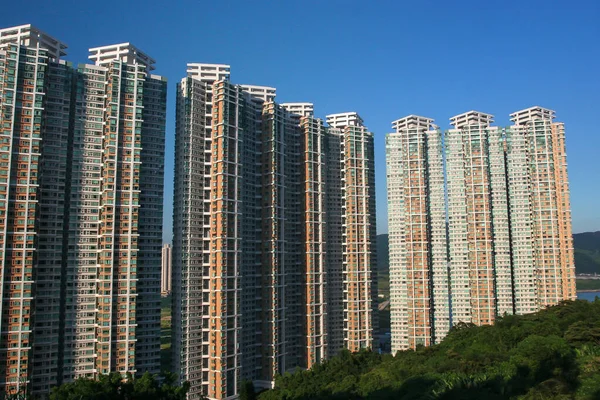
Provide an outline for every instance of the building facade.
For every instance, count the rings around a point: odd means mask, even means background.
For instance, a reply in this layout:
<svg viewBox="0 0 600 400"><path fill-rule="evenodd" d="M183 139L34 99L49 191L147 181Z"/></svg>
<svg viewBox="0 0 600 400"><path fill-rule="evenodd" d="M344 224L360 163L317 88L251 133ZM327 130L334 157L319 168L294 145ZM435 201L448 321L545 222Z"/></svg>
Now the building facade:
<svg viewBox="0 0 600 400"><path fill-rule="evenodd" d="M394 133L388 135L386 143L389 223L390 266L390 284L392 353L421 345L426 346L440 342L449 330L450 320L447 253L442 136L432 119L411 115L393 122Z"/></svg>
<svg viewBox="0 0 600 400"><path fill-rule="evenodd" d="M312 103L275 103L275 88L252 85L236 85L229 82L229 66L193 63L205 71L227 70L220 78L189 73L178 86L174 212L173 358L181 379L190 381L190 399L205 395L212 399L232 398L238 394L242 380L252 380L257 387L272 388L276 374L311 366L345 347L355 349L372 346L373 293L370 270L374 265L374 203L368 197L374 191L372 135L363 127L330 129L314 117ZM350 204L357 209L344 212L342 187L338 181L337 210L330 213L327 188L329 172L340 177L347 170L351 187L357 193ZM333 348L328 337L335 331L329 328L331 312L328 307L330 285L339 288L336 308L339 340ZM328 265L329 237L329 214L335 218L338 262L335 266ZM352 218L352 245L345 246L344 220ZM344 279L351 282L352 296L344 296ZM345 147L355 149L352 159L344 153ZM330 158L329 141L336 144ZM342 256L348 254L346 265Z"/></svg>
<svg viewBox="0 0 600 400"><path fill-rule="evenodd" d="M6 212L10 217L1 222L4 234L2 260L4 271L17 271L22 280L3 274L4 284L20 288L21 299L4 292L2 318L7 320L0 331L0 362L7 367L0 370L0 383L9 391L25 388L36 394L47 394L52 386L84 376L93 377L110 372L158 372L160 365L160 256L162 221L164 138L166 115L166 79L152 74L154 60L128 43L89 50L95 64L74 66L60 59L65 53L66 45L29 25L0 30L0 62L2 115L6 147ZM20 312L19 327L10 327L8 320L14 320L10 306L18 304Z"/></svg>
<svg viewBox="0 0 600 400"><path fill-rule="evenodd" d="M389 134L387 141L388 197L390 236L390 257L392 348L396 350L437 343L451 326L459 323L490 324L503 315L531 313L564 300L576 299L569 191L563 123L553 123L554 111L533 107L511 114L513 126L502 128L492 126L493 115L472 111L451 118L452 128L444 133L445 153L442 157L439 131L426 128L432 122L426 118L411 116L394 122L395 133ZM440 172L444 166L446 170L446 192ZM414 333L425 334L421 340L411 340ZM414 172L415 181L405 181ZM415 274L417 266L426 268ZM419 310L420 318L415 318L415 309ZM415 298L433 302L416 302Z"/></svg>
<svg viewBox="0 0 600 400"><path fill-rule="evenodd" d="M305 331L303 335L305 357L304 363L307 369L328 356L330 331L327 317L329 312L327 298L329 291L329 274L327 260L327 234L326 173L326 131L322 120L308 114L301 118L303 153L302 167L304 179L301 198L302 220L302 241L304 245L302 251L303 271L305 275L303 314ZM305 114L301 107L296 112L300 115Z"/></svg>
<svg viewBox="0 0 600 400"><path fill-rule="evenodd" d="M450 287L453 323L465 322L480 325L493 323L497 315L513 314L513 304L511 278L510 245L503 129L491 126L493 115L472 111L450 118L454 128L446 131L446 159L447 165Z"/></svg>
<svg viewBox="0 0 600 400"><path fill-rule="evenodd" d="M343 260L342 267L343 295L344 347L352 352L374 347L373 334L377 327L377 319L374 312L377 302L376 249L376 227L374 217L375 211L374 158L373 135L362 125L350 125L342 129L342 171L344 199L342 201L342 250Z"/></svg>
<svg viewBox="0 0 600 400"><path fill-rule="evenodd" d="M576 299L575 274L569 184L567 169L564 123L554 122L556 112L537 106L512 113L511 118L513 125L506 130L507 142L507 161L511 221L511 235L513 239L512 260L514 272L515 312L520 314L539 309L566 299Z"/></svg>
<svg viewBox="0 0 600 400"><path fill-rule="evenodd" d="M165 295L171 293L172 287L172 246L169 244L164 244L162 248L161 265L161 294Z"/></svg>
<svg viewBox="0 0 600 400"><path fill-rule="evenodd" d="M374 154L373 135L364 125L363 119L355 111L326 115L327 127L325 140L326 152L326 195L327 235L326 258L328 281L328 335L329 339L328 354L333 357L343 349L355 351L365 348L376 348L373 333L378 327L377 314L373 311L377 304L376 241L374 175Z"/></svg>
<svg viewBox="0 0 600 400"><path fill-rule="evenodd" d="M209 304L210 289L211 209L211 179L213 86L215 82L229 79L230 69L229 65L205 64L187 65L187 76L177 85L176 114L174 198L173 216L172 329L172 363L180 378L191 383L189 398L198 397L200 393L208 393L208 377L209 363L208 352L210 327Z"/></svg>

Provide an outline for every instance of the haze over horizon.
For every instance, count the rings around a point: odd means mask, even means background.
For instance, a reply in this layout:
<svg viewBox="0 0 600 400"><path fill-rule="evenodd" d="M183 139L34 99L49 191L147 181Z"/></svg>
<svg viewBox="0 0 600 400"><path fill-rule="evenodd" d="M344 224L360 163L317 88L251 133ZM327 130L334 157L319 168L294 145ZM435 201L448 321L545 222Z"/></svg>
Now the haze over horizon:
<svg viewBox="0 0 600 400"><path fill-rule="evenodd" d="M391 122L411 113L433 118L442 130L448 128L451 116L473 109L494 114L497 126L509 126L509 113L536 105L556 110L556 121L565 122L574 233L600 230L599 186L594 184L600 174L600 163L594 163L600 144L600 135L586 133L598 123L595 118L600 108L600 80L596 69L600 58L600 3L592 1L522 2L510 1L492 5L475 1L444 3L429 1L407 4L385 1L376 4L356 1L254 2L237 1L204 3L186 1L167 4L142 2L106 2L92 10L88 4L68 1L45 2L34 0L26 8L17 2L9 2L0 16L0 28L30 23L68 44L66 60L81 63L87 62L87 48L121 42L131 42L157 60L155 73L169 79L163 240L169 243L172 233L172 209L175 112L175 85L185 74L186 63L192 62L231 64L232 82L277 87L277 102L305 101L315 103L315 116L347 111L357 111L375 136L378 233L387 233L387 217L385 175L385 134L391 131Z"/></svg>

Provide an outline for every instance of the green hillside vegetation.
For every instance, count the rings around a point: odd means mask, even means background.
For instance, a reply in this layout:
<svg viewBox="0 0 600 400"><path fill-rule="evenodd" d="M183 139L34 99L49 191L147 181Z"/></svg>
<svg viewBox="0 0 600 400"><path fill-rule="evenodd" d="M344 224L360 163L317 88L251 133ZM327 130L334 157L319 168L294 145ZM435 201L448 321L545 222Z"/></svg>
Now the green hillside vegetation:
<svg viewBox="0 0 600 400"><path fill-rule="evenodd" d="M389 299L389 249L388 234L382 234L376 236L377 262L378 284L378 294L383 296L387 299Z"/></svg>
<svg viewBox="0 0 600 400"><path fill-rule="evenodd" d="M587 274L600 273L600 231L598 232L588 232L573 235L574 242L576 271L579 274Z"/></svg>
<svg viewBox="0 0 600 400"><path fill-rule="evenodd" d="M600 290L600 279L577 279L576 282L576 286L578 291L596 291Z"/></svg>
<svg viewBox="0 0 600 400"><path fill-rule="evenodd" d="M385 275L389 274L389 243L388 234L380 234L382 235L377 235L376 240L376 247L378 260L377 267L379 272Z"/></svg>
<svg viewBox="0 0 600 400"><path fill-rule="evenodd" d="M161 297L161 348L160 352L161 362L161 371L171 371L171 300L171 296Z"/></svg>
<svg viewBox="0 0 600 400"><path fill-rule="evenodd" d="M412 351L399 352L396 356L379 354L365 350L354 354L345 352L307 371L288 373L276 379L275 389L260 393L259 400L279 400L406 399L457 399L466 400L484 399L488 400L505 399L600 399L600 302L573 301L564 303L530 315L504 317L493 326L476 327L471 325L462 325L453 329L441 344Z"/></svg>

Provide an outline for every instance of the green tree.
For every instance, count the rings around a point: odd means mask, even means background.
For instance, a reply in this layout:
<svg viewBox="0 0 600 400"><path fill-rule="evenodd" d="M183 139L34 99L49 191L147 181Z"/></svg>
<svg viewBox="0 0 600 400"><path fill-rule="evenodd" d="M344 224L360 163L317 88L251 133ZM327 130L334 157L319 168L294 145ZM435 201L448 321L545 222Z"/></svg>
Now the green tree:
<svg viewBox="0 0 600 400"><path fill-rule="evenodd" d="M248 380L243 380L241 383L240 393L239 396L240 400L256 400L257 398L255 391L255 389L252 381Z"/></svg>
<svg viewBox="0 0 600 400"><path fill-rule="evenodd" d="M102 375L96 380L88 378L81 378L69 383L66 383L52 389L49 400L172 400L185 400L189 387L189 383L185 383L181 386L175 385L176 379L174 374L164 373L159 381L158 376L147 373L136 379L129 373L124 379L119 373L111 373L107 375Z"/></svg>

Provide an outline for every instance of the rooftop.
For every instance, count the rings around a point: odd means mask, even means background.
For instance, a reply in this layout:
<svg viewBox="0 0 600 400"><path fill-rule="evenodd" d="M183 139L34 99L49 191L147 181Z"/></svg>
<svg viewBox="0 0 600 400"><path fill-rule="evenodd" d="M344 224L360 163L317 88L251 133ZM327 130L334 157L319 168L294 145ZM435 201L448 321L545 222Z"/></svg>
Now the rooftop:
<svg viewBox="0 0 600 400"><path fill-rule="evenodd" d="M538 106L534 106L529 108L518 111L510 114L511 120L517 125L523 124L529 121L542 119L551 120L551 121L555 119L555 111L545 108Z"/></svg>
<svg viewBox="0 0 600 400"><path fill-rule="evenodd" d="M87 57L97 65L105 65L110 63L115 60L119 60L131 64L140 64L145 66L148 72L155 69L154 65L156 61L145 53L130 43L119 43L121 44L116 44L92 48L89 49L90 55Z"/></svg>
<svg viewBox="0 0 600 400"><path fill-rule="evenodd" d="M47 50L48 54L51 59L58 60L67 54L66 51L67 45L59 40L51 36L30 24L29 24L0 29L0 46L8 43L12 43L32 47L39 47Z"/></svg>
<svg viewBox="0 0 600 400"><path fill-rule="evenodd" d="M347 126L364 126L364 120L355 112L343 112L345 113L330 114L326 116L327 123L330 127L337 128L341 128Z"/></svg>
<svg viewBox="0 0 600 400"><path fill-rule="evenodd" d="M230 65L224 64L196 63L187 63L187 75L197 80L205 82L213 82L223 80L229 80L231 69Z"/></svg>
<svg viewBox="0 0 600 400"><path fill-rule="evenodd" d="M450 118L451 124L457 129L465 126L476 125L480 125L489 126L493 121L493 115L473 110L460 114Z"/></svg>
<svg viewBox="0 0 600 400"><path fill-rule="evenodd" d="M392 126L397 132L401 130L421 128L426 129L436 129L437 127L434 123L433 125L434 120L426 117L414 115L410 115L392 122Z"/></svg>

